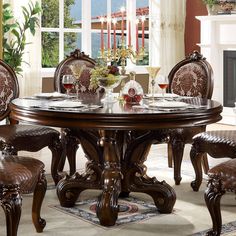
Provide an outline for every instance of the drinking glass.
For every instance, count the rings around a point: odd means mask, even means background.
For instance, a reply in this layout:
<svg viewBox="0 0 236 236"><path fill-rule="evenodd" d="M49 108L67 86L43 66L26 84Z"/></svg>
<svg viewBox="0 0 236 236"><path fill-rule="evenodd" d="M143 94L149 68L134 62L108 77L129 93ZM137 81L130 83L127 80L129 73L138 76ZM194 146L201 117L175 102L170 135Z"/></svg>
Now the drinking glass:
<svg viewBox="0 0 236 236"><path fill-rule="evenodd" d="M158 85L161 89L162 95L162 100L165 101L164 96L167 86L168 88L169 81L167 76L161 75L159 77L158 75L157 81Z"/></svg>
<svg viewBox="0 0 236 236"><path fill-rule="evenodd" d="M161 68L160 67L156 67L150 66L145 68L147 69L147 70L149 74L149 76L151 77L151 81L152 93L151 91L152 95L152 99L154 100L155 86L155 79L158 73Z"/></svg>
<svg viewBox="0 0 236 236"><path fill-rule="evenodd" d="M67 97L69 97L69 93L71 89L72 89L74 85L75 79L73 75L63 75L62 82L63 87L67 90L66 91Z"/></svg>

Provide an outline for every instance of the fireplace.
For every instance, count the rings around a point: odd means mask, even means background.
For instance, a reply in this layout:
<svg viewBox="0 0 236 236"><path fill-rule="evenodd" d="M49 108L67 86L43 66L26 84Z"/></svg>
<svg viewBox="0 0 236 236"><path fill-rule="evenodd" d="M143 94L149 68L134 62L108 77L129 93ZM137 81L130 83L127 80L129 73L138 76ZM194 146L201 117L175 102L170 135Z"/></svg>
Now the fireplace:
<svg viewBox="0 0 236 236"><path fill-rule="evenodd" d="M236 98L236 50L224 50L223 53L223 94L224 92L223 99L223 105L226 107L233 107L235 106Z"/></svg>

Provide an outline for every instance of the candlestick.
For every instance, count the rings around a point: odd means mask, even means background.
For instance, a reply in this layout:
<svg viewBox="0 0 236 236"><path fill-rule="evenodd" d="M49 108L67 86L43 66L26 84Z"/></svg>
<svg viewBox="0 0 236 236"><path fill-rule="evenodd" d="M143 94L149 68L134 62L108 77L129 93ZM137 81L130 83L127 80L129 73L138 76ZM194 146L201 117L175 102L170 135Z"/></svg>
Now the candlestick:
<svg viewBox="0 0 236 236"><path fill-rule="evenodd" d="M145 16L143 16L141 17L142 25L142 46L144 49L144 26Z"/></svg>
<svg viewBox="0 0 236 236"><path fill-rule="evenodd" d="M128 46L131 47L131 19L129 19L128 22Z"/></svg>
<svg viewBox="0 0 236 236"><path fill-rule="evenodd" d="M103 33L104 23L104 19L105 21L104 17L102 17L100 18L101 24L101 53L103 56L104 48L104 37Z"/></svg>
<svg viewBox="0 0 236 236"><path fill-rule="evenodd" d="M113 44L114 51L115 53L116 47L116 26L117 20L115 18L112 20L113 24L113 38L114 36L113 40L114 38L114 44L113 42L114 46Z"/></svg>
<svg viewBox="0 0 236 236"><path fill-rule="evenodd" d="M111 20L108 16L107 21L107 25L108 37L107 35L108 39L107 37L108 43L108 47L107 45L109 51L110 49L110 32L111 24Z"/></svg>
<svg viewBox="0 0 236 236"><path fill-rule="evenodd" d="M121 7L122 22L121 23L121 39L123 43L124 41L124 16L125 8L123 7Z"/></svg>
<svg viewBox="0 0 236 236"><path fill-rule="evenodd" d="M137 54L139 50L138 35L138 29L139 19L136 19L136 50Z"/></svg>

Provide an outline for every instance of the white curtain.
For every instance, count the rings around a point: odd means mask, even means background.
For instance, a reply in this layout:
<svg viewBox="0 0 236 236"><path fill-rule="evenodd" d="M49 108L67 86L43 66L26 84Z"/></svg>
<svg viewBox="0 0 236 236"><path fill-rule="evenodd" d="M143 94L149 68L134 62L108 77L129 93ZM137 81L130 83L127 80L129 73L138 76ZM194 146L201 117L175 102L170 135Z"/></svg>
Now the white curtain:
<svg viewBox="0 0 236 236"><path fill-rule="evenodd" d="M150 49L152 53L150 59L151 66L161 66L161 70L159 73L166 75L168 75L169 72L176 63L184 58L185 54L184 41L185 21L186 9L186 0L151 0L150 23Z"/></svg>
<svg viewBox="0 0 236 236"><path fill-rule="evenodd" d="M25 51L24 57L23 60L29 64L23 63L22 65L23 73L22 71L22 76L18 76L18 78L20 89L20 97L33 95L33 94L41 92L42 83L41 74L41 36L40 32L39 27L37 27L35 36L32 36L29 31L26 37L26 42L30 42L30 44L26 46ZM23 6L27 7L29 2L31 1L28 0L6 0L3 2L7 2L12 5L14 14L16 18L20 21L20 19L22 19L23 14L22 16L21 6ZM30 0L34 3L37 1L41 4L41 0Z"/></svg>

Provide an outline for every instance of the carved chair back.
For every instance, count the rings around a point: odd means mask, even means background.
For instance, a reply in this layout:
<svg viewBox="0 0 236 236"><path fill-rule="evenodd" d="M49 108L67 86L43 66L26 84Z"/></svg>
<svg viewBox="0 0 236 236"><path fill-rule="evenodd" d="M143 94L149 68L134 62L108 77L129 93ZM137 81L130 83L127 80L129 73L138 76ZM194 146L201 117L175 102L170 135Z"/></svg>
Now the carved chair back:
<svg viewBox="0 0 236 236"><path fill-rule="evenodd" d="M85 66L82 73L80 77L80 84L86 88L88 88L89 84L90 75L90 71L95 65L96 61L88 56L89 55L86 55L78 49L74 51L62 61L59 64L56 69L54 76L54 89L59 92L64 93L66 92L62 84L62 79L63 75L68 74L72 74L72 71L70 67L75 65L80 67Z"/></svg>
<svg viewBox="0 0 236 236"><path fill-rule="evenodd" d="M185 59L176 64L171 71L168 76L169 80L169 92L171 92L183 96L188 96L206 98L210 99L212 95L213 89L213 73L212 69L210 65L206 60L198 51L195 51Z"/></svg>
<svg viewBox="0 0 236 236"><path fill-rule="evenodd" d="M8 116L10 112L10 108L9 106L11 101L19 96L19 86L16 74L10 66L2 60L0 58L0 121L4 119Z"/></svg>

